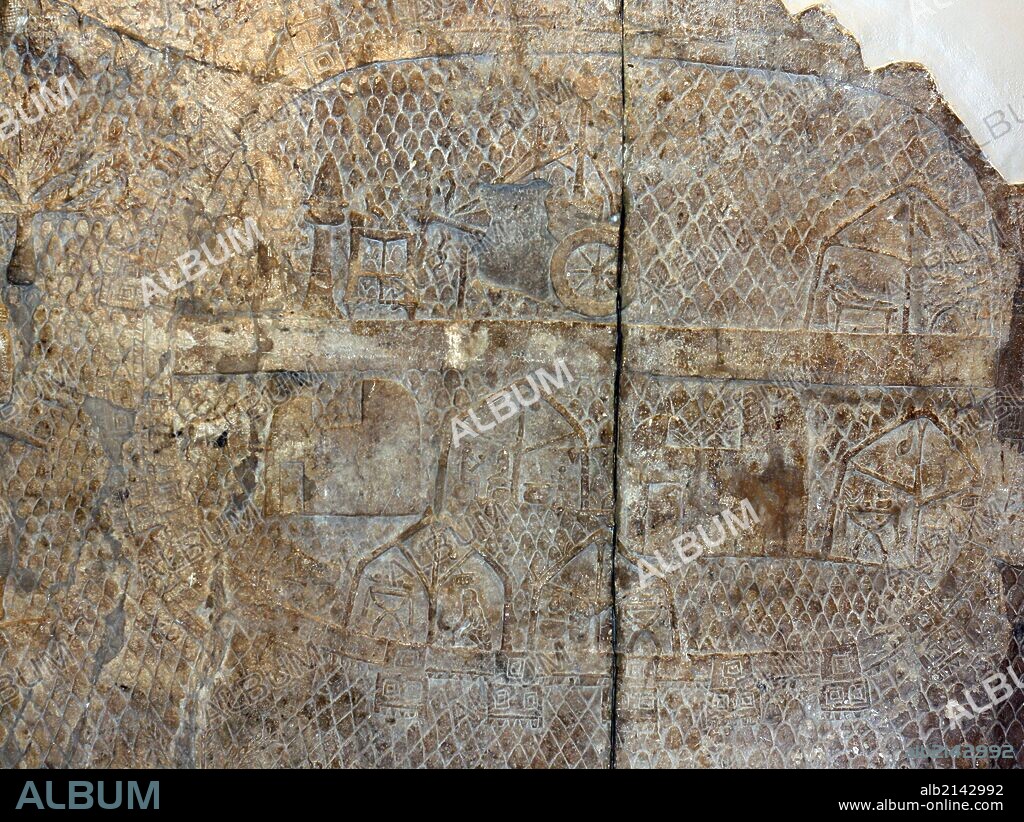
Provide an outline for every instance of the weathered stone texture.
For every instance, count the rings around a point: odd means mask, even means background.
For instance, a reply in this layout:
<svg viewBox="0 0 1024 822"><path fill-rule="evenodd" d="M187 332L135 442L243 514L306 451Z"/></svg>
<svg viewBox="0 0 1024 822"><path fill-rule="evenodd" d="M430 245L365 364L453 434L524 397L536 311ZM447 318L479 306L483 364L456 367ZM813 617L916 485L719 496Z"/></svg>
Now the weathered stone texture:
<svg viewBox="0 0 1024 822"><path fill-rule="evenodd" d="M620 765L687 767L906 767L909 747L1011 742L1020 761L1019 698L955 731L945 721L945 704L1013 661L1020 604L1011 586L1023 555L1015 535L1023 478L1019 439L1001 437L992 416L978 411L995 388L1010 388L996 364L1010 337L1020 255L1005 210L1011 194L959 144L961 133L923 106L914 83L898 84L857 67L847 41L817 12L805 18L816 39L769 3L627 4L626 165L623 374L620 379L617 756ZM703 556L644 586L641 568L656 566L676 536L693 531L706 539ZM762 517L751 529L716 530L715 517L747 500ZM1019 398L1001 408L1019 415Z"/></svg>
<svg viewBox="0 0 1024 822"><path fill-rule="evenodd" d="M0 143L0 259L7 264L0 305L0 763L11 766L325 767L902 766L911 745L972 743L1024 745L1019 694L955 733L944 725L944 704L1020 657L1022 416L1013 396L994 419L988 394L1020 387L1020 194L996 178L920 71L865 72L855 45L818 11L794 21L776 0L700 0L614 4L604 0L230 3L8 4L0 42L5 106L27 106L43 84L69 77L78 95ZM641 580L675 539L747 499L761 519L663 579ZM493 412L558 367L566 377L503 420Z"/></svg>

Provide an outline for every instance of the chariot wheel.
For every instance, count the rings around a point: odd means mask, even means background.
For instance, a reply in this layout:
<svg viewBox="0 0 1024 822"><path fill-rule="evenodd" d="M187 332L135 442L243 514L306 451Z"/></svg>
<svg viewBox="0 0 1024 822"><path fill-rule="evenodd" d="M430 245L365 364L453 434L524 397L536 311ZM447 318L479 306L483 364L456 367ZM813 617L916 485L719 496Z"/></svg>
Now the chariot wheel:
<svg viewBox="0 0 1024 822"><path fill-rule="evenodd" d="M613 227L593 227L577 231L564 238L555 249L551 260L550 271L553 288L560 301L569 309L591 317L601 317L615 312L617 305L618 229Z"/></svg>

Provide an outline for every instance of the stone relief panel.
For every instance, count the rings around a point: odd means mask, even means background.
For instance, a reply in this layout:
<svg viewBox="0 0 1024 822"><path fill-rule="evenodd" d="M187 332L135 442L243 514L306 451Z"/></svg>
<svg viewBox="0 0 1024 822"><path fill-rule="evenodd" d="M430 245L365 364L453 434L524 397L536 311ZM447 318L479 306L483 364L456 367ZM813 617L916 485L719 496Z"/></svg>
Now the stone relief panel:
<svg viewBox="0 0 1024 822"><path fill-rule="evenodd" d="M616 14L587 3L546 9L527 30L497 7L303 8L196 7L192 17L147 4L77 9L89 16L32 15L4 41L12 104L30 100L45 77L74 77L79 95L70 107L38 121L31 141L4 141L0 175L11 205L2 227L8 274L0 326L4 540L2 575L0 758L12 765L253 766L605 766L610 759L615 325L621 182L621 78ZM570 378L464 442L452 441L453 420L463 420L560 361ZM605 40L553 34L550 21L570 13ZM553 622L574 627L572 641L547 641ZM509 50L524 38L559 47ZM212 39L181 43L199 25Z"/></svg>
<svg viewBox="0 0 1024 822"><path fill-rule="evenodd" d="M1006 332L1017 269L999 247L992 209L975 177L940 128L908 106L889 97L811 76L638 58L627 97L634 102L626 122L632 129L627 185L636 197L627 222L626 317L630 321L689 327L796 329L879 334L939 334L991 337L995 348Z"/></svg>
<svg viewBox="0 0 1024 822"><path fill-rule="evenodd" d="M777 0L542 0L250 3L77 2L8 8L0 30L0 404L0 763L9 767L899 767L912 744L1020 743L1024 718L1017 698L955 730L941 722L946 701L1020 660L1024 503L1018 284L1024 199L996 178L924 76L908 70L865 73L855 44L819 11L794 20ZM685 562L674 546L689 533L703 548Z"/></svg>
<svg viewBox="0 0 1024 822"><path fill-rule="evenodd" d="M909 748L1004 740L1020 727L1018 700L956 728L943 720L947 702L1014 663L1018 607L1013 570L1020 561L1016 484L1022 467L1019 443L1001 422L1020 401L1004 367L1017 321L1011 310L1021 254L1004 217L1008 191L975 156L954 119L929 102L914 79L872 76L857 65L855 44L817 11L795 23L770 3L664 3L626 7L627 77L622 361L617 477L622 511L615 575L618 618L616 764L622 767L906 767ZM1012 767L1017 761L954 762L947 758L910 767Z"/></svg>
<svg viewBox="0 0 1024 822"><path fill-rule="evenodd" d="M615 313L621 138L618 60L601 55L553 56L521 62L493 56L426 58L354 69L325 82L290 102L252 139L257 157L269 164L270 203L283 214L268 245L281 250L284 284L266 282L276 292L266 306L300 305L309 314L326 318L371 319L571 318L604 317Z"/></svg>
<svg viewBox="0 0 1024 822"><path fill-rule="evenodd" d="M769 383L724 384L749 421L741 434L739 455L717 441L710 452L695 441L657 461L630 462L620 480L629 518L618 587L620 619L640 622L651 612L672 635L659 640L650 627L635 648L620 646L619 717L624 764L668 767L851 766L858 760L839 738L849 733L866 746L865 764L897 766L909 746L933 734L932 717L945 705L944 681L978 683L1003 660L1013 627L1004 618L1002 568L1016 560L1002 549L1014 515L1005 513L982 524L983 500L997 499L1003 479L984 458L994 446L993 433L974 428L961 412L975 401L971 391L803 386L796 390ZM658 425L656 386L679 381L630 376L622 401L637 438ZM690 530L707 546L701 557L661 579L644 585L638 566L658 567L658 556L673 555L669 541ZM748 498L762 518L748 533L731 534L711 524L716 513ZM648 445L627 437L622 446L641 456ZM895 715L917 717L910 726L889 721ZM758 425L759 420L786 420L782 428Z"/></svg>
<svg viewBox="0 0 1024 822"><path fill-rule="evenodd" d="M439 327L422 321L379 321L366 347L365 330L334 328L311 320L262 323L271 367L302 365L304 369L221 376L207 372L222 353L201 343L197 326L182 333L179 343L200 350L173 379L179 465L201 516L250 511L252 527L210 536L224 540L223 571L245 616L233 615L221 638L227 648L267 633L259 642L299 642L295 675L270 688L259 656L228 655L212 680L216 703L196 747L203 764L371 766L538 765L569 725L575 744L556 757L560 765L601 767L608 761L611 694L611 562L614 327L572 327L573 349L544 325ZM466 440L452 436L452 419L485 419L489 399L525 382L532 369L563 356L573 380ZM323 683L307 681L307 644L334 659ZM305 716L303 688L331 704L330 720ZM300 352L314 341L321 351L311 360ZM350 731L323 733L338 720ZM336 359L338 351L350 351L348 366ZM452 738L452 745L433 745L437 736ZM300 626L295 636L280 620Z"/></svg>

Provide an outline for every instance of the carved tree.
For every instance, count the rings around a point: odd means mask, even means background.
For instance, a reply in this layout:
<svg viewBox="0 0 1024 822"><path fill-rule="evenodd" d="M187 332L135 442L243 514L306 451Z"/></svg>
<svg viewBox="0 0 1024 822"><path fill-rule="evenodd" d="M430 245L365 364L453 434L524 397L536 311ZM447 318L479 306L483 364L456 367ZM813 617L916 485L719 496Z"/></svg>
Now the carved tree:
<svg viewBox="0 0 1024 822"><path fill-rule="evenodd" d="M14 249L6 272L9 283L28 286L36 281L36 264L33 223L37 215L48 212L94 216L112 214L126 196L127 163L119 151L123 130L122 101L87 86L68 57L54 50L38 55L29 39L17 37L3 50L1 70L11 87L3 101L13 112L18 131L0 142L0 214L16 217ZM57 90L62 77L67 79L77 94L75 100ZM39 95L43 88L47 89L49 105L44 105ZM65 104L55 103L62 96Z"/></svg>

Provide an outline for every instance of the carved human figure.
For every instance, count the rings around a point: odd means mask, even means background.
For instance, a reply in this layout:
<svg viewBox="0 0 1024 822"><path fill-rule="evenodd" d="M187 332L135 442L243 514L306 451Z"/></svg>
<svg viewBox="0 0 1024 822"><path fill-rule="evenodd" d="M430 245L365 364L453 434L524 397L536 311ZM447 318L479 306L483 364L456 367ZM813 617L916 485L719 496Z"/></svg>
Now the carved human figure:
<svg viewBox="0 0 1024 822"><path fill-rule="evenodd" d="M461 612L458 625L454 632L456 637L475 647L485 647L488 640L486 618L476 590L472 588L467 588L462 591Z"/></svg>
<svg viewBox="0 0 1024 822"><path fill-rule="evenodd" d="M819 264L817 281L806 320L809 328L857 333L907 334L914 333L977 333L985 331L991 312L991 295L983 299L969 294L984 282L992 265L988 255L977 239L920 190L909 187L872 207L826 242Z"/></svg>
<svg viewBox="0 0 1024 822"><path fill-rule="evenodd" d="M428 598L426 590L408 558L398 548L391 548L369 563L361 575L357 586L350 627L356 632L366 636L408 644L420 644L425 642L428 610Z"/></svg>
<svg viewBox="0 0 1024 822"><path fill-rule="evenodd" d="M436 603L436 621L433 641L444 647L482 651L493 651L502 647L506 598L505 593L506 582L491 563L476 551L471 550L451 560L451 569L442 572L438 584L432 595Z"/></svg>
<svg viewBox="0 0 1024 822"><path fill-rule="evenodd" d="M910 569L927 569L932 577L941 576L955 559L956 534L950 533L948 512L959 505L959 498L969 491L979 474L971 459L959 449L955 442L930 419L919 417L883 434L854 453L848 461L839 487L835 509L830 555L853 561Z"/></svg>

